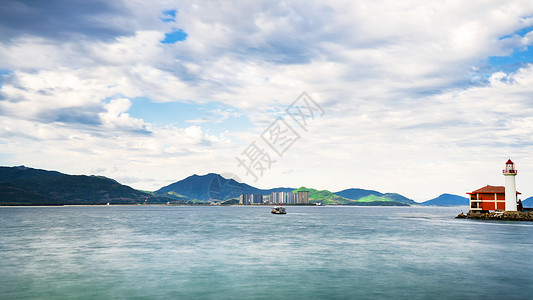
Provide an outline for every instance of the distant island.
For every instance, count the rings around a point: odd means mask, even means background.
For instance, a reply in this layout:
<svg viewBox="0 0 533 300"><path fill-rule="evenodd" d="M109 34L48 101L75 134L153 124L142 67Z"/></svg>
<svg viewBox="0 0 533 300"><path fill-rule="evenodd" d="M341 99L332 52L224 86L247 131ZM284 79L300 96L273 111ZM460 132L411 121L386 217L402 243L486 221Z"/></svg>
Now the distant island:
<svg viewBox="0 0 533 300"><path fill-rule="evenodd" d="M374 191L373 192L380 197L375 198L363 196L364 197L354 197L352 196L342 197L343 191L335 193L325 190L318 190L311 188L300 187L299 189L283 187L270 189L260 189L244 183L240 183L232 179L227 179L215 173L211 173L204 175L192 175L182 180L164 187L155 192L155 195L167 197L173 197L173 195L178 195L193 198L198 201L208 201L219 200L222 204L229 200L233 203L238 203L234 200L243 194L255 194L264 196L266 198L275 192L296 192L303 189L309 191L309 204L335 205L382 206L408 206L418 203L401 195L393 193L388 193L384 194ZM269 200L265 201L268 205Z"/></svg>
<svg viewBox="0 0 533 300"><path fill-rule="evenodd" d="M296 192L305 188L309 193L309 204L334 205L387 206L434 205L438 206L465 205L463 197L446 194L422 203L418 203L397 193L382 193L378 191L352 188L333 193L329 191L303 187L299 188L282 187L269 189L260 189L231 179L227 179L218 174L212 173L204 175L193 175L169 185L163 187L156 191L141 191L119 183L113 179L102 176L70 175L58 172L31 168L23 166L15 167L0 167L0 205L84 205L127 204L131 205L152 204L187 205L234 205L239 203L239 197L244 194L263 194L267 200L273 192ZM264 204L269 204L268 199Z"/></svg>
<svg viewBox="0 0 533 300"><path fill-rule="evenodd" d="M448 194L443 194L435 198L421 203L422 205L431 206L468 206L470 203L469 198L456 195Z"/></svg>

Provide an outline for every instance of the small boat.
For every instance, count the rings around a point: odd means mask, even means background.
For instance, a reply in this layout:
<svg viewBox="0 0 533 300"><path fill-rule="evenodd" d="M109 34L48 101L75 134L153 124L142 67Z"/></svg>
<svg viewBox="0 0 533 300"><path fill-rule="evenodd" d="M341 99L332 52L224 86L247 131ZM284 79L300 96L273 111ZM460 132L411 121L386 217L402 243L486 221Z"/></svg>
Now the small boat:
<svg viewBox="0 0 533 300"><path fill-rule="evenodd" d="M271 213L274 214L286 214L286 211L284 207L280 206L276 206L272 209Z"/></svg>

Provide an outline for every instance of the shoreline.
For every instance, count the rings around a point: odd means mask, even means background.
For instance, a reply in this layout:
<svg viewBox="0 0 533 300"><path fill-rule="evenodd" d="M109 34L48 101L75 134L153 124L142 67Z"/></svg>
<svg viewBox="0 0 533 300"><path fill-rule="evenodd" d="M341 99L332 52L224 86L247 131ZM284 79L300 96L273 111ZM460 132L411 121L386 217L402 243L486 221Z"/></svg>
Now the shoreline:
<svg viewBox="0 0 533 300"><path fill-rule="evenodd" d="M466 215L462 213L456 216L456 219L461 219L484 220L488 220L509 221L533 221L533 211L500 211L481 213L483 212L475 212L469 211Z"/></svg>

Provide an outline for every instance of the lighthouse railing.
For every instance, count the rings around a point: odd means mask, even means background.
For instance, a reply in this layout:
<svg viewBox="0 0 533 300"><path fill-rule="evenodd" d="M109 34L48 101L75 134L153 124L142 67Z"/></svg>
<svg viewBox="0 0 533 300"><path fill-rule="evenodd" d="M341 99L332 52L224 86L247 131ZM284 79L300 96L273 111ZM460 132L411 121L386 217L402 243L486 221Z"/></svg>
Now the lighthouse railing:
<svg viewBox="0 0 533 300"><path fill-rule="evenodd" d="M506 169L502 170L503 174L517 174L517 170L513 169Z"/></svg>

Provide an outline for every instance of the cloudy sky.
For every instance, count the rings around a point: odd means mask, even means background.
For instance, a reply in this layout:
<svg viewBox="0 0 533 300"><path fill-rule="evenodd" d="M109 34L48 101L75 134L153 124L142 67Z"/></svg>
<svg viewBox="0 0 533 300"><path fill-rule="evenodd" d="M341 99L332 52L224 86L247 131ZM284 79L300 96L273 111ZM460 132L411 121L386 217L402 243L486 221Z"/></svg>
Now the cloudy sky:
<svg viewBox="0 0 533 300"><path fill-rule="evenodd" d="M508 157L515 161L518 170L517 187L525 199L533 193L533 1L519 1L414 1L276 1L96 1L72 0L32 1L4 0L0 8L0 166L23 165L74 174L93 174L107 176L138 189L154 190L193 174L220 173L233 174L245 182L261 188L306 186L334 191L354 187L399 193L422 202L446 192L461 195L483 186L505 184L501 171Z"/></svg>

